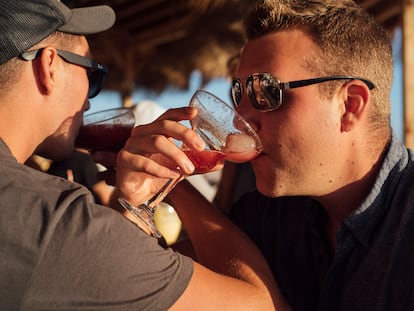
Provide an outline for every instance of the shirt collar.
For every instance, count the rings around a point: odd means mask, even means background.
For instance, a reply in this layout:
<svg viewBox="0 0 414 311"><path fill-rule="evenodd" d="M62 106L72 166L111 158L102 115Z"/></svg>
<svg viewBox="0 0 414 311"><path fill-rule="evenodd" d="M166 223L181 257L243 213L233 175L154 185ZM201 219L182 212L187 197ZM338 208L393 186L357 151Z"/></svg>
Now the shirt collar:
<svg viewBox="0 0 414 311"><path fill-rule="evenodd" d="M375 228L389 208L390 204L388 203L393 194L398 183L399 178L403 169L407 166L409 158L407 149L398 139L395 135L392 135L386 154L377 177L371 191L359 207L349 216L344 220L344 224L351 232L364 246L368 246L372 236L375 232Z"/></svg>

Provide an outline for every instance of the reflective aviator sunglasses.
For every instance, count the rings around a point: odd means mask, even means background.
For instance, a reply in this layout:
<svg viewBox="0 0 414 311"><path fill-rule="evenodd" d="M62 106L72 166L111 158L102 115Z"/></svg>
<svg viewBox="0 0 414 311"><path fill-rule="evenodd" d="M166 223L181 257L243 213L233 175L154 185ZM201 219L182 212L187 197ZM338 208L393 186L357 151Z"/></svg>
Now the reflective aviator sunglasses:
<svg viewBox="0 0 414 311"><path fill-rule="evenodd" d="M88 98L92 98L98 95L102 88L105 76L108 71L107 67L98 63L93 60L71 52L57 49L57 53L65 62L69 63L83 67L87 70L87 74L89 82ZM31 61L35 59L40 56L43 49L38 49L26 52L25 52L20 55L20 58L27 61Z"/></svg>
<svg viewBox="0 0 414 311"><path fill-rule="evenodd" d="M329 81L340 80L359 80L365 83L371 91L376 86L370 81L362 78L350 76L332 76L286 82L282 82L280 81L270 73L255 73L250 75L246 79L246 92L250 102L253 105L255 109L262 111L272 111L277 109L282 105L283 97L283 91L291 89L315 84ZM237 108L242 98L243 92L243 86L240 79L233 79L231 91L231 95L234 106Z"/></svg>

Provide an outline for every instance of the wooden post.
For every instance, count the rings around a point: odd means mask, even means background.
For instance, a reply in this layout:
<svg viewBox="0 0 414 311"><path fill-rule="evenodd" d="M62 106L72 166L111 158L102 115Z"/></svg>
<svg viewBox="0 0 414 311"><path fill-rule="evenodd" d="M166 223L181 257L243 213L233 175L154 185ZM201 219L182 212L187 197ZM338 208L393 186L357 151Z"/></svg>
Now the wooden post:
<svg viewBox="0 0 414 311"><path fill-rule="evenodd" d="M402 32L403 38L402 42L403 72L403 94L404 116L404 143L410 148L414 150L414 17L414 0L402 0Z"/></svg>

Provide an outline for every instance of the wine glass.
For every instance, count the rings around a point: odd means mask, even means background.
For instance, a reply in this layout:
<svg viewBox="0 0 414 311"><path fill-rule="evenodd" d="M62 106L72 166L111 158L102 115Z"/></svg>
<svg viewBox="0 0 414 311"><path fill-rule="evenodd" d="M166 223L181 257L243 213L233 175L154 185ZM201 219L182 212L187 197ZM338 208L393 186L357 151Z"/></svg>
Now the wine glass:
<svg viewBox="0 0 414 311"><path fill-rule="evenodd" d="M83 123L79 129L79 133L75 142L75 146L93 151L110 151L117 152L123 147L129 137L130 137L131 131L135 124L135 116L133 110L130 108L121 107L121 108L108 109L85 115L83 119Z"/></svg>
<svg viewBox="0 0 414 311"><path fill-rule="evenodd" d="M158 205L154 214L154 221L157 228L162 235L164 239L167 246L174 244L178 239L181 232L182 224L180 218L175 210L172 206L165 202L160 202Z"/></svg>
<svg viewBox="0 0 414 311"><path fill-rule="evenodd" d="M249 161L256 157L261 151L261 143L258 136L249 124L230 106L214 95L204 90L197 90L191 98L189 105L197 108L198 112L196 117L190 121L191 127L206 143L206 150L198 151L190 149L183 145L181 147L196 168L193 174L200 174L207 173L219 164L226 160L240 163ZM137 217L139 222L145 225L148 232L153 236L157 238L162 237L154 222L154 213L158 205L179 181L186 177L181 175L178 179L169 179L159 191L146 202L135 207L126 200L122 198L117 199L124 208Z"/></svg>

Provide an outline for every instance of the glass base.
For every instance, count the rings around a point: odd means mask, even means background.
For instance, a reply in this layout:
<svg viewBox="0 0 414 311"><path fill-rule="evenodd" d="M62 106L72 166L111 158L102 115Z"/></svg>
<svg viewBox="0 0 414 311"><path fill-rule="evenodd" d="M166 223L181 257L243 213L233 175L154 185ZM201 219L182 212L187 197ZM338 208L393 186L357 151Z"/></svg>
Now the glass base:
<svg viewBox="0 0 414 311"><path fill-rule="evenodd" d="M137 218L137 219L150 233L153 237L157 238L161 238L162 236L158 229L157 228L154 221L154 214L146 204L142 204L137 207L136 207L132 205L126 200L122 198L117 199L123 208L124 208Z"/></svg>

